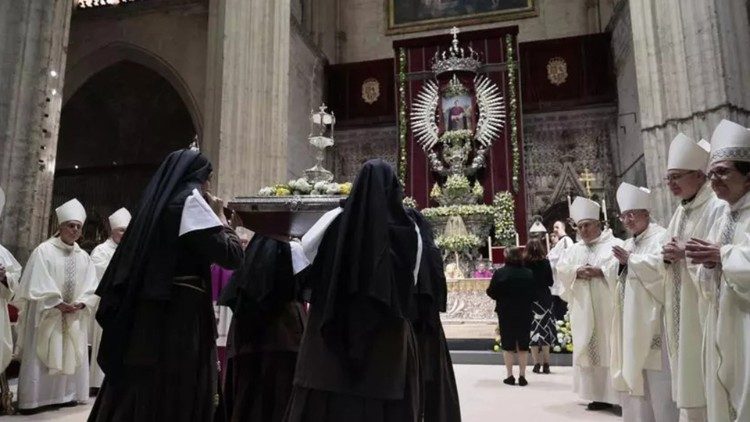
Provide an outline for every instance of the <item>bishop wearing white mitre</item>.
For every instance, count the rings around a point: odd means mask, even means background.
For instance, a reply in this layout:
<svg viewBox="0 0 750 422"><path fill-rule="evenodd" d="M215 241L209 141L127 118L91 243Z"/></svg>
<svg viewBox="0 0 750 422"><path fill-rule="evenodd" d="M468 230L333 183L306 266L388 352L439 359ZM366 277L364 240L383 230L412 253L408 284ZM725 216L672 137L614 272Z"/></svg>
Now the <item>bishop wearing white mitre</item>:
<svg viewBox="0 0 750 422"><path fill-rule="evenodd" d="M557 274L562 284L561 298L568 302L573 338L574 391L583 399L589 401L588 410L600 410L610 408L619 402L619 396L613 387L609 371L610 354L609 333L611 326L614 291L617 280L617 267L613 264L614 258L612 250L613 246L622 246L623 242L613 236L611 230L602 231L599 204L583 197L576 197L570 208L570 215L577 227L579 241L564 254L557 266Z"/></svg>
<svg viewBox="0 0 750 422"><path fill-rule="evenodd" d="M666 342L664 338L664 270L661 253L665 231L663 227L651 221L650 213L653 201L650 190L623 182L618 189L616 197L620 210L620 219L631 236L622 247L617 246L613 248L619 275L617 284L611 334L611 372L615 389L622 392L623 420L627 422L676 422L680 416L672 399L671 378Z"/></svg>
<svg viewBox="0 0 750 422"><path fill-rule="evenodd" d="M701 354L703 327L707 305L706 301L700 298L697 277L699 265L693 264L684 258L686 242L692 238L706 238L712 222L722 213L724 203L715 196L705 175L711 145L703 139L697 143L680 132L671 142L668 156L667 173L665 180L670 191L680 202L669 223L662 252L665 269L665 317L667 340L672 376L672 397L680 411L682 420L699 422L706 421L706 405Z"/></svg>
<svg viewBox="0 0 750 422"><path fill-rule="evenodd" d="M750 132L744 127L724 119L716 128L711 139L711 152L708 175L717 197L727 203L723 213L713 224L707 239L693 239L687 243L687 259L702 265L699 276L701 292L709 301L703 340L708 421L750 421Z"/></svg>
<svg viewBox="0 0 750 422"><path fill-rule="evenodd" d="M20 279L22 270L22 266L7 249L0 245L0 373L5 371L11 360L13 351L13 340L8 310L8 303L11 299ZM5 196L4 191L0 187L0 217L1 219L5 203Z"/></svg>
<svg viewBox="0 0 750 422"><path fill-rule="evenodd" d="M22 276L16 300L22 310L20 320L18 345L20 350L21 363L18 390L18 406L21 411L51 405L85 402L89 394L89 367L87 346L89 321L99 299L94 293L96 286L96 275L94 266L88 254L80 248L76 242L81 236L81 230L86 218L85 208L74 198L55 209L60 228L54 236L41 244L32 252Z"/></svg>
<svg viewBox="0 0 750 422"><path fill-rule="evenodd" d="M97 284L103 276L131 220L131 215L126 208L120 208L109 216L110 236L106 241L94 248L91 254L91 258L95 267ZM104 374L99 366L97 362L98 353L102 330L94 317L97 309L94 309L90 320L89 339L91 345L90 378L90 388L100 388L104 378Z"/></svg>

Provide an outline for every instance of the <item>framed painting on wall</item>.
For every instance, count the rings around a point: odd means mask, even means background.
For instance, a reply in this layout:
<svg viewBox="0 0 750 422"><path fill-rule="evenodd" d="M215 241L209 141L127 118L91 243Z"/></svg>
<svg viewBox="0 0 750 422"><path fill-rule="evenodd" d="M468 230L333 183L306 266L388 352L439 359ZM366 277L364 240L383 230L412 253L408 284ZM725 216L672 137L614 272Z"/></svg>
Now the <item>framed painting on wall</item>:
<svg viewBox="0 0 750 422"><path fill-rule="evenodd" d="M529 17L536 16L537 12L534 0L386 0L388 23L387 34L396 34L423 31L456 26L470 25Z"/></svg>

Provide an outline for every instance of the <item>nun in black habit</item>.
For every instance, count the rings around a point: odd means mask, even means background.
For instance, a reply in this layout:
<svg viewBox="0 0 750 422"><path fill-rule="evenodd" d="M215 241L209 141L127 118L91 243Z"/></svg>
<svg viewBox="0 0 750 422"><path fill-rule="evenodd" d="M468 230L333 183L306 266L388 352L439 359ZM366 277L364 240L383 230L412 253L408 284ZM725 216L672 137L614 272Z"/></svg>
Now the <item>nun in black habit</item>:
<svg viewBox="0 0 750 422"><path fill-rule="evenodd" d="M219 401L216 348L216 325L211 301L210 266L213 262L230 269L237 268L242 261L243 251L238 237L228 225L221 211L215 213L204 197L208 197L215 209L221 209L221 201L205 193L212 170L210 162L196 150L184 149L169 154L148 184L131 222L96 292L101 298L96 318L103 329L98 361L105 374L105 379L88 421L202 421L212 421Z"/></svg>
<svg viewBox="0 0 750 422"><path fill-rule="evenodd" d="M423 408L422 413L424 422L461 422L461 417L458 393L451 359L439 314L446 311L447 289L443 265L442 253L435 243L433 230L430 224L418 210L410 208L406 211L418 225L423 244L423 253L416 287L413 310L410 316L418 344Z"/></svg>
<svg viewBox="0 0 750 422"><path fill-rule="evenodd" d="M331 219L321 218L321 224L327 225L318 248L302 240L308 257L316 255L307 275L307 281L312 291L309 322L304 334L296 367L293 392L284 420L288 422L417 422L419 415L419 374L416 341L408 314L413 296L421 242L415 224L407 215L402 205L402 191L393 169L382 160L371 160L364 165L340 214ZM313 227L310 232L321 231L321 227Z"/></svg>
<svg viewBox="0 0 750 422"><path fill-rule="evenodd" d="M291 393L297 355L307 317L301 301L297 299L299 291L294 273L305 266L306 260L299 243L279 240L256 233L247 248L243 266L233 274L220 299L220 304L230 307L233 312L227 343L228 357L224 401L227 411L227 420L234 422L281 422Z"/></svg>

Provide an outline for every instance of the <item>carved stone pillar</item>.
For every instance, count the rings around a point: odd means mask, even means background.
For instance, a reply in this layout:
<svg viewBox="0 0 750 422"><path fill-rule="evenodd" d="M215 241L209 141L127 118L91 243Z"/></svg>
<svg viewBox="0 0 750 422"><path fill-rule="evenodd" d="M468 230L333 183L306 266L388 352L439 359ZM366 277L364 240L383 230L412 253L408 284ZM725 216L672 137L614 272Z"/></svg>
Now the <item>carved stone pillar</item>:
<svg viewBox="0 0 750 422"><path fill-rule="evenodd" d="M62 97L68 35L73 4L71 0L0 1L0 184L6 192L7 200L4 215L0 219L0 242L14 253L24 263L31 250L46 237L50 210Z"/></svg>
<svg viewBox="0 0 750 422"><path fill-rule="evenodd" d="M284 180L287 173L287 126L289 75L290 26L290 0L211 0L209 14L209 35L206 101L206 121L202 147L215 166L214 183L220 196L228 200L235 196L255 193L261 186Z"/></svg>
<svg viewBox="0 0 750 422"><path fill-rule="evenodd" d="M748 23L748 12L745 2L730 2L717 0L630 0L630 8L639 100L641 127L648 184L657 194L656 215L663 222L668 222L676 203L662 179L666 171L666 160L670 141L679 131L697 139L709 138L714 128L723 117L747 126L750 116L750 49L750 27Z"/></svg>

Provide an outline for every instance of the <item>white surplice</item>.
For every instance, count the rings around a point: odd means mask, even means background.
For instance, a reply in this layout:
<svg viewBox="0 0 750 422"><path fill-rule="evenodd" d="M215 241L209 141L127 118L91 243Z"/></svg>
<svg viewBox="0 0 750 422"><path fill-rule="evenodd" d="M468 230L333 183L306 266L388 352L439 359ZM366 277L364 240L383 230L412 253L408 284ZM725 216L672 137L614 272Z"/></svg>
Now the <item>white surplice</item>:
<svg viewBox="0 0 750 422"><path fill-rule="evenodd" d="M566 252L574 245L574 241L568 236L564 236L558 240L554 247L549 251L547 257L550 262L551 267L553 271L553 286L549 288L553 295L559 296L562 290L562 286L556 271L557 264Z"/></svg>
<svg viewBox="0 0 750 422"><path fill-rule="evenodd" d="M703 323L708 305L706 301L700 298L698 284L698 266L691 264L684 259L672 264L665 264L665 319L667 339L672 375L672 397L679 408L700 413L704 412L706 406L700 344L703 336ZM665 233L665 244L674 237L685 243L692 238L706 239L712 224L721 214L726 202L717 199L710 187L710 183L706 182L691 201L678 206Z"/></svg>
<svg viewBox="0 0 750 422"><path fill-rule="evenodd" d="M652 222L643 233L626 240L623 248L631 252L627 264L623 266L617 284L611 334L611 372L615 388L623 393L623 417L626 422L633 421L645 422L652 421L677 421L679 413L671 397L671 378L666 350L667 345L662 345L663 332L664 274L661 252L666 229ZM617 261L612 265L620 266Z"/></svg>
<svg viewBox="0 0 750 422"><path fill-rule="evenodd" d="M94 317L96 310L95 308L90 319L89 334L89 342L91 346L90 373L90 388L100 388L104 378L104 374L97 362L98 352L102 333L102 329ZM96 272L97 286L103 276L117 248L117 244L110 238L93 249L91 255L91 259L94 265Z"/></svg>
<svg viewBox="0 0 750 422"><path fill-rule="evenodd" d="M708 241L721 244L721 265L713 269L700 268L701 291L709 303L704 332L704 356L708 417L709 421L722 421L727 420L750 421L750 192L728 207L712 227Z"/></svg>
<svg viewBox="0 0 750 422"><path fill-rule="evenodd" d="M13 349L13 339L8 311L8 304L17 288L22 272L22 266L7 249L0 245L0 263L5 267L6 273L7 285L0 283L0 372L4 372L12 359Z"/></svg>
<svg viewBox="0 0 750 422"><path fill-rule="evenodd" d="M56 237L42 243L33 251L22 276L16 300L23 311L19 318L19 331L18 348L21 359L18 387L18 403L20 409L32 409L37 407L74 401L87 402L89 390L89 370L87 344L89 319L98 302L98 297L94 293L96 286L95 269L88 254L77 245L67 245ZM63 314L55 306L64 302L69 304L82 303L86 306L75 313Z"/></svg>
<svg viewBox="0 0 750 422"><path fill-rule="evenodd" d="M589 244L579 241L568 250L557 265L557 272L563 287L560 297L568 303L573 339L574 390L584 400L619 404L619 396L612 384L609 372L610 349L609 340L617 272L612 251L612 246L621 246L623 242L612 235L611 230L606 230L599 237ZM603 269L604 276L586 280L577 279L576 271L586 264Z"/></svg>

